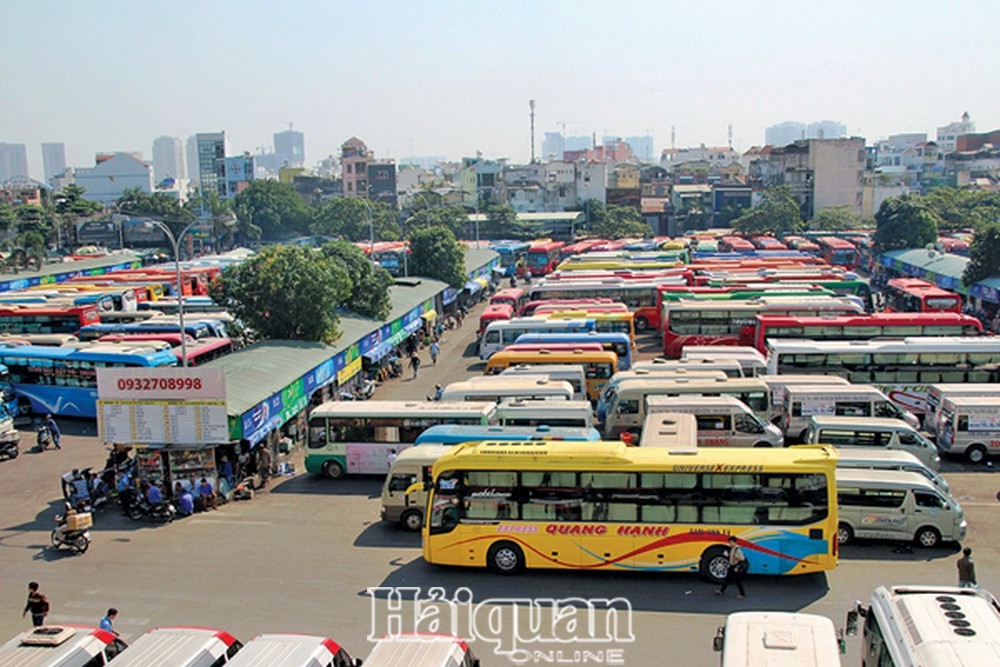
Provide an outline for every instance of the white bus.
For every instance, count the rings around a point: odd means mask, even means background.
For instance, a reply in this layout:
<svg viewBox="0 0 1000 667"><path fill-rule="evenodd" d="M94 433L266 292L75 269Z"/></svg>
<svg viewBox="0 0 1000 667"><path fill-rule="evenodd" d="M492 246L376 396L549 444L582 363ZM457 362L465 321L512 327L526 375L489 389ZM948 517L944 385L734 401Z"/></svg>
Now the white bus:
<svg viewBox="0 0 1000 667"><path fill-rule="evenodd" d="M811 614L768 611L735 612L727 617L725 626L719 627L713 642L713 649L721 654L720 667L767 667L771 666L820 667L840 667L845 647L842 635L829 618Z"/></svg>
<svg viewBox="0 0 1000 667"><path fill-rule="evenodd" d="M744 376L752 377L766 373L767 361L763 354L752 346L724 346L724 350L715 346L703 346L693 345L683 347L681 354L681 360L691 359L696 360L735 359L741 364Z"/></svg>
<svg viewBox="0 0 1000 667"><path fill-rule="evenodd" d="M823 385L792 385L785 388L785 401L782 407L780 426L788 438L795 438L800 442L804 441L811 417L840 416L844 417L897 419L915 428L919 427L919 421L913 414L894 403L880 390L869 385L845 386Z"/></svg>
<svg viewBox="0 0 1000 667"><path fill-rule="evenodd" d="M860 605L848 614L847 634L857 634L858 615L864 618L863 639L861 649L861 663L873 667L980 667L997 664L1000 659L1000 606L992 595L985 590L925 585L877 587L867 607Z"/></svg>
<svg viewBox="0 0 1000 667"><path fill-rule="evenodd" d="M594 414L590 402L586 400L553 402L545 401L508 400L500 403L497 408L499 423L504 426L525 426L534 427L545 425L552 427L594 428Z"/></svg>
<svg viewBox="0 0 1000 667"><path fill-rule="evenodd" d="M479 358L486 361L495 353L516 342L519 336L530 333L583 333L595 330L595 323L593 319L550 319L542 317L526 317L507 320L493 321L488 325L479 342Z"/></svg>
<svg viewBox="0 0 1000 667"><path fill-rule="evenodd" d="M698 447L698 428L696 418L690 414L680 413L660 412L648 414L645 420L639 446L669 448L676 451L696 451Z"/></svg>
<svg viewBox="0 0 1000 667"><path fill-rule="evenodd" d="M252 639L228 663L229 667L361 667L362 660L353 658L336 642L329 638L301 634L270 633L258 635Z"/></svg>
<svg viewBox="0 0 1000 667"><path fill-rule="evenodd" d="M731 396L686 396L682 397L648 396L646 400L647 406L647 423L652 415L659 413L682 413L693 415L697 421L697 446L750 447L784 447L784 436L776 426L758 417L738 398Z"/></svg>
<svg viewBox="0 0 1000 667"><path fill-rule="evenodd" d="M694 358L678 359L667 359L660 356L651 360L634 362L629 370L653 372L671 372L678 369L693 370L720 370L727 376L736 378L745 376L742 365L737 358L724 358L698 359Z"/></svg>
<svg viewBox="0 0 1000 667"><path fill-rule="evenodd" d="M944 396L985 396L996 395L998 385L985 383L940 383L929 385L926 397L926 412L923 424L924 430L932 436L936 436L939 430L940 409Z"/></svg>
<svg viewBox="0 0 1000 667"><path fill-rule="evenodd" d="M901 340L815 341L800 339L772 339L768 341L768 374L801 374L834 375L846 378L853 384L870 384L879 388L894 402L918 416L925 414L928 385L939 383L995 383L1000 381L1000 337L909 337Z"/></svg>
<svg viewBox="0 0 1000 667"><path fill-rule="evenodd" d="M420 402L369 400L365 401L333 401L322 404L313 410L309 418L309 438L305 458L305 468L312 473L324 474L331 479L339 479L346 474L364 474L385 475L396 455L413 444L417 437L428 427L441 424L490 425L497 424L497 410L495 402Z"/></svg>
<svg viewBox="0 0 1000 667"><path fill-rule="evenodd" d="M552 380L565 381L572 385L576 400L583 400L587 398L586 377L585 372L581 366L570 364L542 364L540 365L519 365L506 368L500 373L501 377L534 375L543 375ZM485 378L496 376L475 376L468 379L474 382L485 381Z"/></svg>
<svg viewBox="0 0 1000 667"><path fill-rule="evenodd" d="M480 662L466 642L460 638L446 635L412 634L400 634L393 636L388 636L381 638L364 661L365 667L480 667Z"/></svg>
<svg viewBox="0 0 1000 667"><path fill-rule="evenodd" d="M495 403L510 399L571 401L576 397L573 386L567 381L550 380L548 376L525 376L517 377L493 375L466 381L453 382L445 386L440 397L440 401L491 401Z"/></svg>
<svg viewBox="0 0 1000 667"><path fill-rule="evenodd" d="M991 396L946 396L943 400L940 411L937 446L940 453L963 455L971 463L977 464L986 461L988 456L1000 452L1000 397L995 394Z"/></svg>

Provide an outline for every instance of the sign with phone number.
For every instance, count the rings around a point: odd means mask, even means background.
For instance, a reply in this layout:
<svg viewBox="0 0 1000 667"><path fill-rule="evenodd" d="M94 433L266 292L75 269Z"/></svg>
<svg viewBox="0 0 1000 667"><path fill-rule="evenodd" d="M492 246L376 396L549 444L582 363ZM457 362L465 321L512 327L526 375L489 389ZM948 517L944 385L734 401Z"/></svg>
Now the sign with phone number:
<svg viewBox="0 0 1000 667"><path fill-rule="evenodd" d="M98 397L102 400L147 400L151 401L174 400L203 400L208 399L226 401L225 377L221 368L184 368L170 367L166 368L98 368L97 373Z"/></svg>

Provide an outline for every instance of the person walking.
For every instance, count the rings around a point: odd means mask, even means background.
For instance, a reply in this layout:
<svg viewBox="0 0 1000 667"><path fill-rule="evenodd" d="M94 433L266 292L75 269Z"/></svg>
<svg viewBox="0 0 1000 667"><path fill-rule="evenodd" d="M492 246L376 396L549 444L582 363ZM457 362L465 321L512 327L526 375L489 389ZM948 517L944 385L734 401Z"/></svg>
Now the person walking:
<svg viewBox="0 0 1000 667"><path fill-rule="evenodd" d="M118 610L113 607L107 610L106 616L101 619L99 625L100 629L113 633L116 637L120 634L114 630L113 623L118 614Z"/></svg>
<svg viewBox="0 0 1000 667"><path fill-rule="evenodd" d="M978 588L978 585L975 572L975 565L971 558L972 551L970 547L965 547L962 552L962 557L957 560L956 564L958 572L958 586L961 588Z"/></svg>
<svg viewBox="0 0 1000 667"><path fill-rule="evenodd" d="M728 552L728 559L729 565L723 585L716 591L716 595L723 596L727 588L731 583L735 584L739 592L735 599L743 599L746 595L743 584L743 580L748 568L748 562L737 542L736 536L730 536L728 542L729 547Z"/></svg>
<svg viewBox="0 0 1000 667"><path fill-rule="evenodd" d="M49 430L51 435L52 441L56 449L61 449L61 433L57 424L51 413L46 416L45 423Z"/></svg>
<svg viewBox="0 0 1000 667"><path fill-rule="evenodd" d="M28 593L26 605L22 614L22 617L26 616L30 610L33 627L39 627L44 625L45 619L50 609L50 604L46 596L40 592L40 587L38 582L33 581L28 584Z"/></svg>
<svg viewBox="0 0 1000 667"><path fill-rule="evenodd" d="M421 362L418 352L415 349L410 358L410 364L413 371L413 379L416 379L418 377L418 373Z"/></svg>
<svg viewBox="0 0 1000 667"><path fill-rule="evenodd" d="M440 351L440 347L437 341L432 341L429 347L429 350L433 365L436 365L439 355Z"/></svg>

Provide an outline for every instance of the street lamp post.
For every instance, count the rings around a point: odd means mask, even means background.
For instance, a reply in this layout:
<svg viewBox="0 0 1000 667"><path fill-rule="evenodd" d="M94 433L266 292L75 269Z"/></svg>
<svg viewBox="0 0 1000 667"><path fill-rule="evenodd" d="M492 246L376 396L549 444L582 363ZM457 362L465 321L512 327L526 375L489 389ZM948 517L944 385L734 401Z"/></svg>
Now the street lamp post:
<svg viewBox="0 0 1000 667"><path fill-rule="evenodd" d="M178 308L182 353L182 366L187 367L188 363L187 356L186 335L184 313L183 292L182 288L179 249L179 242L198 221L193 221L183 228L179 235L175 235L168 225L161 221L150 219L151 223L163 231L171 245L174 254L176 283L178 303Z"/></svg>
<svg viewBox="0 0 1000 667"><path fill-rule="evenodd" d="M376 265L374 246L375 244L373 218L373 207L370 201L361 196L358 200L365 204L367 210L370 235L370 259L373 265L374 269Z"/></svg>

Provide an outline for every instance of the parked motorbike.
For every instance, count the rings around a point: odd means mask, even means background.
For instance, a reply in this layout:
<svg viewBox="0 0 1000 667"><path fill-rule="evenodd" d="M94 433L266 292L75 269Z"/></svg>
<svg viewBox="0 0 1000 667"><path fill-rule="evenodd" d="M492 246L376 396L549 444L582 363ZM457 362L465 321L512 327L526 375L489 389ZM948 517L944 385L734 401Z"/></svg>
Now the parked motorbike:
<svg viewBox="0 0 1000 667"><path fill-rule="evenodd" d="M176 516L176 510L172 503L166 501L155 505L151 505L144 499L140 498L129 507L127 514L131 520L137 520L147 517L154 521L159 521L169 523L173 521Z"/></svg>
<svg viewBox="0 0 1000 667"><path fill-rule="evenodd" d="M56 526L51 533L51 541L53 548L59 549L63 545L80 554L85 553L89 547L92 540L89 528L91 521L89 513L72 512L68 509L65 515L56 515ZM79 527L70 529L70 522Z"/></svg>
<svg viewBox="0 0 1000 667"><path fill-rule="evenodd" d="M0 444L0 459L15 459L19 454L19 443L20 437L16 431L11 435L7 436Z"/></svg>

